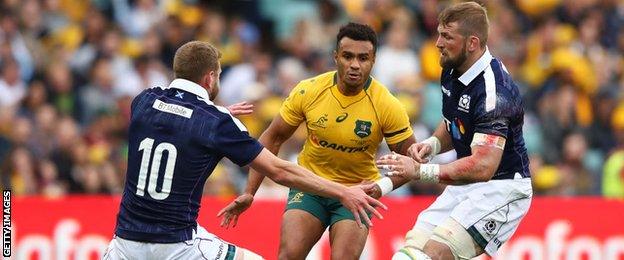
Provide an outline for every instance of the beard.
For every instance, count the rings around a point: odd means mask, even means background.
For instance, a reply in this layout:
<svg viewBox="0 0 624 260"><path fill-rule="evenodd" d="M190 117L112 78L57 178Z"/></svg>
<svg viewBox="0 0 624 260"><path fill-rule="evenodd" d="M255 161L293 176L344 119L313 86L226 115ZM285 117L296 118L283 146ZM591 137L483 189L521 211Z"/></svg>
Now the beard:
<svg viewBox="0 0 624 260"><path fill-rule="evenodd" d="M212 88L210 89L209 96L210 101L214 101L219 92L220 84L219 80L217 80Z"/></svg>
<svg viewBox="0 0 624 260"><path fill-rule="evenodd" d="M440 61L441 66L445 69L455 69L463 64L467 59L466 44L465 46L465 42L460 53L457 57L453 58L446 56L447 57L445 60L444 56L441 56Z"/></svg>

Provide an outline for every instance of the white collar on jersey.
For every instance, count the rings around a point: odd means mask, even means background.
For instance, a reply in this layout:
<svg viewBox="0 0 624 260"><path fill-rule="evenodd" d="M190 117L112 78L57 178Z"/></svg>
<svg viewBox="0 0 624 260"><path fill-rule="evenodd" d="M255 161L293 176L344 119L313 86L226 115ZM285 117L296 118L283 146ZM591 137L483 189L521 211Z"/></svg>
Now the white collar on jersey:
<svg viewBox="0 0 624 260"><path fill-rule="evenodd" d="M486 46L486 49L484 53L467 71L458 78L461 83L465 86L466 86L471 82L483 71L489 66L490 66L490 63L493 58L489 51L489 50Z"/></svg>
<svg viewBox="0 0 624 260"><path fill-rule="evenodd" d="M168 87L169 88L174 88L186 91L194 94L207 103L213 105L212 101L210 101L208 91L196 83L185 79L177 78L172 81Z"/></svg>

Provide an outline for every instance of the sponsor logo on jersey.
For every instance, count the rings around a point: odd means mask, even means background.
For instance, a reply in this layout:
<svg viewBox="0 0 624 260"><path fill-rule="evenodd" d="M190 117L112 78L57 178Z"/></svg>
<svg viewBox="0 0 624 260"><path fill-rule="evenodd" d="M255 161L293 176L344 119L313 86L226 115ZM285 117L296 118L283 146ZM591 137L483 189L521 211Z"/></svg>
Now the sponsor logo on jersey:
<svg viewBox="0 0 624 260"><path fill-rule="evenodd" d="M348 113L344 113L340 114L336 119L336 123L337 121L338 123L342 122L348 117Z"/></svg>
<svg viewBox="0 0 624 260"><path fill-rule="evenodd" d="M458 110L469 113L470 101L471 97L469 95L465 94L461 96L460 100L459 98Z"/></svg>
<svg viewBox="0 0 624 260"><path fill-rule="evenodd" d="M368 121L358 120L356 120L355 124L354 133L361 138L364 138L370 135L372 126L372 122Z"/></svg>
<svg viewBox="0 0 624 260"><path fill-rule="evenodd" d="M348 146L330 142L325 140L319 139L317 135L313 134L311 134L310 138L312 142L313 143L318 146L325 148L329 148L334 150L348 153L363 152L367 151L370 146L369 145L355 146Z"/></svg>
<svg viewBox="0 0 624 260"><path fill-rule="evenodd" d="M160 100L156 99L154 102L152 107L160 111L173 114L188 118L191 118L193 111L194 110L175 104L171 104L163 102Z"/></svg>
<svg viewBox="0 0 624 260"><path fill-rule="evenodd" d="M461 136L465 134L465 128L462 121L458 118L455 118L451 124L451 132L454 139L461 139Z"/></svg>
<svg viewBox="0 0 624 260"><path fill-rule="evenodd" d="M362 152L366 151L369 147L368 145L359 147L351 147L329 142L324 140L320 140L318 145L325 148L329 148L338 151L345 152L349 153Z"/></svg>
<svg viewBox="0 0 624 260"><path fill-rule="evenodd" d="M326 123L328 120L328 116L327 114L323 114L322 116L317 119L317 120L310 124L312 126L322 128L326 128Z"/></svg>

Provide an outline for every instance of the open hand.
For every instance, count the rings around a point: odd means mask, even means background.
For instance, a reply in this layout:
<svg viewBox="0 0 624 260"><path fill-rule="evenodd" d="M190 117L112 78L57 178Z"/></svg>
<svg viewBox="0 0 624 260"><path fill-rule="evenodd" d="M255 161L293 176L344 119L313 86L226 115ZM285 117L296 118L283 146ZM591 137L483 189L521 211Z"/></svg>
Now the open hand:
<svg viewBox="0 0 624 260"><path fill-rule="evenodd" d="M420 168L420 164L412 158L398 154L394 153L384 155L379 158L376 162L377 168L387 170L389 171L385 175L392 176L396 176L410 180L419 178L415 171Z"/></svg>
<svg viewBox="0 0 624 260"><path fill-rule="evenodd" d="M358 185L347 188L347 191L342 195L340 200L343 206L344 206L352 212L359 227L362 228L362 218L369 227L373 225L367 214L369 212L381 219L384 217L374 208L376 207L380 207L387 211L387 207L376 199L373 198L367 195L364 190L372 188L368 186L375 185L377 184L367 184L365 185Z"/></svg>
<svg viewBox="0 0 624 260"><path fill-rule="evenodd" d="M246 193L241 195L225 207L218 212L217 217L224 217L221 222L221 227L229 228L230 224L232 224L232 227L236 227L238 219L241 214L250 207L253 201L253 195Z"/></svg>
<svg viewBox="0 0 624 260"><path fill-rule="evenodd" d="M407 155L413 158L416 162L421 163L428 163L430 160L432 156L431 155L433 149L432 148L430 144L424 143L414 143L408 148Z"/></svg>
<svg viewBox="0 0 624 260"><path fill-rule="evenodd" d="M247 102L248 101L244 101L228 106L227 108L233 116L245 115L250 114L254 111L253 110L254 105Z"/></svg>
<svg viewBox="0 0 624 260"><path fill-rule="evenodd" d="M381 187L380 189L379 185L374 182L367 180L363 180L360 184L356 186L359 187L368 195L376 199L378 199L382 196L381 191Z"/></svg>

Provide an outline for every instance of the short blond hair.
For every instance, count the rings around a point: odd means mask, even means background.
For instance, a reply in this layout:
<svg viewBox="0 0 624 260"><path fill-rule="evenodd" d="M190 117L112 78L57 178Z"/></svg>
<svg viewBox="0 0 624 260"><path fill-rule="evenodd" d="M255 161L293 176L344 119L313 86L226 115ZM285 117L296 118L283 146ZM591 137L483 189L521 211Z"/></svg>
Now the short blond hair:
<svg viewBox="0 0 624 260"><path fill-rule="evenodd" d="M460 33L465 37L473 35L479 38L481 47L484 48L487 42L488 34L489 22L486 9L481 5L475 2L464 2L462 3L454 4L444 9L438 16L438 22L442 25L447 25L454 22L457 22Z"/></svg>
<svg viewBox="0 0 624 260"><path fill-rule="evenodd" d="M199 82L204 74L209 71L217 71L219 67L219 59L221 58L221 54L217 48L206 42L198 41L191 41L178 48L174 57L173 65L174 77L185 79L195 82Z"/></svg>

